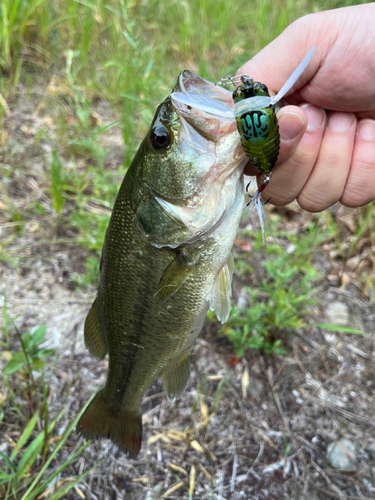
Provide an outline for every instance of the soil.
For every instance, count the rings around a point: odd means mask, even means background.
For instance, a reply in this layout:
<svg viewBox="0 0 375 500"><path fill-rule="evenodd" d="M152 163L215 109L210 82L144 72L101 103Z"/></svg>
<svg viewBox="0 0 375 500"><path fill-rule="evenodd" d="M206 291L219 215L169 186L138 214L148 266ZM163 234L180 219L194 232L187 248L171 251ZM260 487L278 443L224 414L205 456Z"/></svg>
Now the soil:
<svg viewBox="0 0 375 500"><path fill-rule="evenodd" d="M73 499L152 499L167 498L297 500L375 498L375 461L366 451L366 447L375 437L375 311L373 299L359 279L358 266L365 260L373 264L374 249L358 243L357 262L343 264L331 240L323 244L314 259L316 268L324 274L320 280L319 303L312 312L311 325L331 322L329 306L338 303L347 316L342 323L365 331L367 336L345 335L310 326L285 337L286 356L264 355L251 350L241 359L234 358L232 345L217 334L217 324L207 323L196 344L192 373L186 390L176 402L168 402L157 380L146 393L143 408L143 445L138 459L129 460L106 441L91 444L80 458L56 478L55 485L63 479L72 478L98 461L105 460L66 498ZM94 286L84 289L72 285L73 271L80 271L87 256L80 246L53 241L51 225L32 218L27 221L25 230L6 248L24 256L20 265L14 267L6 262L0 263L0 297L6 298L8 312L21 332L44 323L48 324L46 346L58 348L58 357L49 371L51 416L56 415L64 405L68 409L57 433L61 434L94 390L104 384L108 360L98 362L85 349L82 332L83 321L96 292ZM22 91L6 119L2 143L1 159L3 172L8 169L12 204L20 209L28 206L31 191L53 214L44 189L43 163L58 140L53 128L53 117L29 104ZM327 462L327 446L341 437L349 439L355 446L356 461L351 471L334 470ZM268 208L270 216L277 212L285 228L297 234L313 216L293 205L287 209ZM111 145L111 152L106 159L106 167L116 169L124 154L120 129L112 128L103 140ZM59 464L83 443L83 439L74 432L59 456ZM8 442L9 422L5 413L0 444L3 453L11 450ZM113 121L114 111L105 103L97 103L103 124ZM334 206L332 213L336 220L350 220L354 211ZM251 263L256 271L253 279L261 279L261 252L254 250ZM239 300L243 281L235 275L234 300ZM9 225L2 221L0 237L3 242L9 233ZM47 123L52 133L38 141L38 134ZM236 251L240 253L242 244L239 240ZM17 338L11 340L16 348Z"/></svg>

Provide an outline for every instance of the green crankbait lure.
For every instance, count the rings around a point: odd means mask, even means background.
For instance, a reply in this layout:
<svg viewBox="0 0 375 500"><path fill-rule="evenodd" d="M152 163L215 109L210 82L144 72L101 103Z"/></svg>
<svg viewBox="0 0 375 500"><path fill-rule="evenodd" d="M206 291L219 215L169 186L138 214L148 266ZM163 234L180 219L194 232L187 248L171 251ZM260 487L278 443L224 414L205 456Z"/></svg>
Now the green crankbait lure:
<svg viewBox="0 0 375 500"><path fill-rule="evenodd" d="M263 174L262 182L246 206L255 206L259 215L263 235L264 228L261 193L268 185L279 154L280 144L280 136L276 113L281 106L280 101L292 87L308 65L316 49L314 46L294 71L280 90L276 96L270 96L267 87L263 83L255 82L248 75L240 75L223 79L218 84L223 86L240 84L233 94L234 105L232 109L221 101L197 94L174 92L172 98L189 107L202 110L211 114L227 118L234 117L241 140L244 151L249 159Z"/></svg>
<svg viewBox="0 0 375 500"><path fill-rule="evenodd" d="M261 109L251 110L244 113L236 117L237 127L240 134L243 147L247 156L259 170L265 174L270 174L277 160L280 146L280 137L279 133L275 107L270 105ZM257 96L262 96L270 98L268 90L265 84L255 82L250 78L246 76L241 76L241 84L233 93L233 97L234 103L238 103L245 99L247 99Z"/></svg>
<svg viewBox="0 0 375 500"><path fill-rule="evenodd" d="M241 83L233 93L234 106L233 110L244 151L250 160L263 174L263 179L256 192L248 204L256 202L269 182L279 154L280 144L280 136L276 113L281 106L280 101L290 89L308 65L316 49L313 47L289 78L276 96L271 97L266 86L262 83L254 81L246 75L231 77L221 80L219 84L224 85Z"/></svg>

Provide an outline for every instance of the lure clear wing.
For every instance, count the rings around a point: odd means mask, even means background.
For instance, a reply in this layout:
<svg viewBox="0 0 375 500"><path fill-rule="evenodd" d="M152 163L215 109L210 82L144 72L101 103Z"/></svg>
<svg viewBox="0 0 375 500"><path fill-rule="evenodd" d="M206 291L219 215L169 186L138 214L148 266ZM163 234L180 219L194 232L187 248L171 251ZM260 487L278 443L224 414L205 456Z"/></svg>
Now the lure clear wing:
<svg viewBox="0 0 375 500"><path fill-rule="evenodd" d="M280 90L277 95L271 97L259 96L244 99L234 104L233 110L235 117L247 112L262 108L263 107L267 107L271 104L274 105L281 100L292 87L306 68L314 54L316 49L315 45L308 53L302 61L293 72Z"/></svg>
<svg viewBox="0 0 375 500"><path fill-rule="evenodd" d="M292 87L308 65L315 52L316 48L314 45L302 61L290 76L277 95L272 97L258 96L245 99L234 104L233 109L221 102L203 95L191 93L173 92L171 96L173 100L199 110L218 116L230 118L236 117L244 113L269 106L270 104L274 105L283 98Z"/></svg>
<svg viewBox="0 0 375 500"><path fill-rule="evenodd" d="M191 93L173 92L171 95L172 100L173 100L199 110L215 115L224 117L233 118L233 111L230 107L219 101L209 97L198 94Z"/></svg>
<svg viewBox="0 0 375 500"><path fill-rule="evenodd" d="M271 103L271 98L266 96L257 96L251 97L234 103L233 109L233 113L235 117L237 117L247 112L249 112L263 108L268 107Z"/></svg>
<svg viewBox="0 0 375 500"><path fill-rule="evenodd" d="M292 87L303 72L309 63L314 53L315 53L316 47L314 46L308 53L302 61L293 72L280 90L276 96L271 97L271 104L273 105L280 101Z"/></svg>

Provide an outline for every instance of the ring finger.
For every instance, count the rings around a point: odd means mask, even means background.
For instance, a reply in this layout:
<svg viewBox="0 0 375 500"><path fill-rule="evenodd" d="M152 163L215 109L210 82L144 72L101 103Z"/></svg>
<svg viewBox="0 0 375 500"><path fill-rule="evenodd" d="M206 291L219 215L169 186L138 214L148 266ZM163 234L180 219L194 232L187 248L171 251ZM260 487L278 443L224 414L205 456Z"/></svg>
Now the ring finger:
<svg viewBox="0 0 375 500"><path fill-rule="evenodd" d="M355 115L351 113L335 112L330 112L328 116L328 122L322 140L319 154L311 174L297 199L300 206L306 210L313 212L321 211L329 207L340 199L344 190L350 167L352 156L357 123Z"/></svg>

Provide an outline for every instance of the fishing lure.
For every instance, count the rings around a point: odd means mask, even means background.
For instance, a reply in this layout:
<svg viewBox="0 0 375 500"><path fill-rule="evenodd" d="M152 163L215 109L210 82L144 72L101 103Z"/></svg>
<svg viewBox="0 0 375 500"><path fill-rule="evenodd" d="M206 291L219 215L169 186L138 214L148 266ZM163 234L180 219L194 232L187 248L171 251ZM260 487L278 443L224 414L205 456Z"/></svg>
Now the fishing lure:
<svg viewBox="0 0 375 500"><path fill-rule="evenodd" d="M244 150L247 156L263 175L262 181L246 206L252 205L256 207L260 220L263 236L264 232L263 210L261 198L261 194L269 183L279 154L280 144L280 136L276 113L281 106L281 100L292 87L308 65L314 54L316 47L314 46L293 72L278 93L274 96L270 96L267 87L263 83L255 82L248 75L240 75L223 79L216 85L240 85L233 93L234 104L232 109L222 102L202 95L177 92L172 93L172 98L190 107L200 109L206 112L223 117L234 117ZM249 183L246 190L248 192Z"/></svg>
<svg viewBox="0 0 375 500"><path fill-rule="evenodd" d="M262 192L268 185L279 154L280 144L280 136L276 113L281 106L281 100L290 89L308 65L316 49L314 46L292 74L276 96L271 97L265 84L255 81L246 75L240 75L233 78L229 77L221 80L219 84L224 85L241 83L239 87L233 92L234 105L233 110L244 151L250 160L263 174L263 179L257 190L247 205L252 203L256 205L260 203L260 197Z"/></svg>

